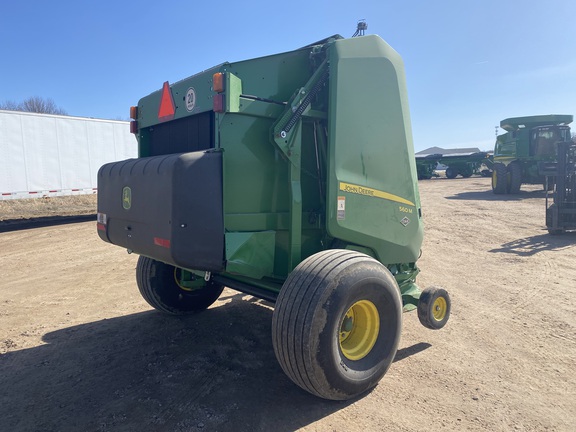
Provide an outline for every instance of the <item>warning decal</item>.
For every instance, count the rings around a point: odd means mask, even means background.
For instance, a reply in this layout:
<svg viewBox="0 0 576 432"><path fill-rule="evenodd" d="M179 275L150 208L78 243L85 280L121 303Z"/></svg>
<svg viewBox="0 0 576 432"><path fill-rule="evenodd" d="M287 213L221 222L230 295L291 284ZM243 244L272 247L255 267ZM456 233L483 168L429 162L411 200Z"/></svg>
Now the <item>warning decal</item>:
<svg viewBox="0 0 576 432"><path fill-rule="evenodd" d="M344 220L345 218L345 197L343 196L338 196L337 215L337 220Z"/></svg>

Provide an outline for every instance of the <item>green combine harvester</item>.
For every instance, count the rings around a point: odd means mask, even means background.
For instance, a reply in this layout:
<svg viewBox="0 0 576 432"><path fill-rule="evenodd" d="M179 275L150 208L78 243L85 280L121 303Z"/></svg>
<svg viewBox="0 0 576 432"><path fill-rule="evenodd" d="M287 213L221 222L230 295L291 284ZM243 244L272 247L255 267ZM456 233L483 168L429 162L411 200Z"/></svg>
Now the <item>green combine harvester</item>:
<svg viewBox="0 0 576 432"><path fill-rule="evenodd" d="M556 143L570 141L571 132L569 125L573 120L573 115L540 115L505 119L500 122L500 127L508 132L498 136L496 141L493 160L492 189L495 194L518 194L522 184L541 184L546 188L550 188L554 185L547 185L544 174L539 171L539 164L556 160Z"/></svg>
<svg viewBox="0 0 576 432"><path fill-rule="evenodd" d="M390 367L399 345L403 311L417 309L421 324L434 330L445 326L450 314L450 297L444 289L431 287L421 292L416 284L423 229L403 64L398 54L380 38L374 35L347 39L336 35L294 51L217 66L173 84L165 83L161 89L143 98L131 110L131 128L139 142L139 158L103 165L98 174L98 233L101 239L140 255L135 278L142 296L153 308L172 315L202 311L216 301L225 286L275 303L272 324L273 347L281 367L293 382L309 392L325 399L342 400L352 398L375 386Z"/></svg>

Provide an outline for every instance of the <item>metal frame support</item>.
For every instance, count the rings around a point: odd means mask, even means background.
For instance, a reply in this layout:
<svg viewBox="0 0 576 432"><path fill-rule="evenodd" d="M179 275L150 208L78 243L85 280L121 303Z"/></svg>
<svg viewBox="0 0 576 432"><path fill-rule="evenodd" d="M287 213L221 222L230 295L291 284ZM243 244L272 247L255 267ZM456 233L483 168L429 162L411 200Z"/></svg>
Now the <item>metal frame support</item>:
<svg viewBox="0 0 576 432"><path fill-rule="evenodd" d="M282 114L272 127L272 141L287 159L290 163L289 179L291 200L290 207L289 259L289 271L293 270L301 260L302 252L302 203L301 170L302 122L302 118L310 109L311 104L315 96L322 88L328 77L328 61L324 60L308 81L305 86L297 91Z"/></svg>

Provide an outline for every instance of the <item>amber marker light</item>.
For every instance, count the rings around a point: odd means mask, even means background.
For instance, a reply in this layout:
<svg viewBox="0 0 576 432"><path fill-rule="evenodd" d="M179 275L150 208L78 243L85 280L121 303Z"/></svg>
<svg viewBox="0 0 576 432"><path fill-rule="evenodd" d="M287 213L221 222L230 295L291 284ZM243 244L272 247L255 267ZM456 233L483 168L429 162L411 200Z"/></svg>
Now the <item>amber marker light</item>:
<svg viewBox="0 0 576 432"><path fill-rule="evenodd" d="M214 91L220 93L224 91L224 74L219 72L213 75L213 87Z"/></svg>

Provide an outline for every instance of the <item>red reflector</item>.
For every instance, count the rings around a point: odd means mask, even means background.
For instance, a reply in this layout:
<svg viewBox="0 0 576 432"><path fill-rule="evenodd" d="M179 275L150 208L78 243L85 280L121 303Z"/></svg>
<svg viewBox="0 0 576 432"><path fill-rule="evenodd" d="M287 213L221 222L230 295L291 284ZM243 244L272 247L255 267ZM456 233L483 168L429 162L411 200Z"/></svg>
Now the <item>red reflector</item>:
<svg viewBox="0 0 576 432"><path fill-rule="evenodd" d="M158 238L159 237L154 237L154 244L165 248L170 248L170 240L166 239Z"/></svg>
<svg viewBox="0 0 576 432"><path fill-rule="evenodd" d="M174 119L175 107L174 102L168 81L163 84L163 87L160 104L158 115L158 119L161 121L166 121Z"/></svg>
<svg viewBox="0 0 576 432"><path fill-rule="evenodd" d="M135 134L138 132L138 122L136 121L131 121L130 124L130 133Z"/></svg>
<svg viewBox="0 0 576 432"><path fill-rule="evenodd" d="M219 113L221 113L225 111L225 107L224 96L223 94L218 94L213 96L213 111Z"/></svg>
<svg viewBox="0 0 576 432"><path fill-rule="evenodd" d="M101 223L97 223L97 230L104 231L106 231L106 227L105 225Z"/></svg>

